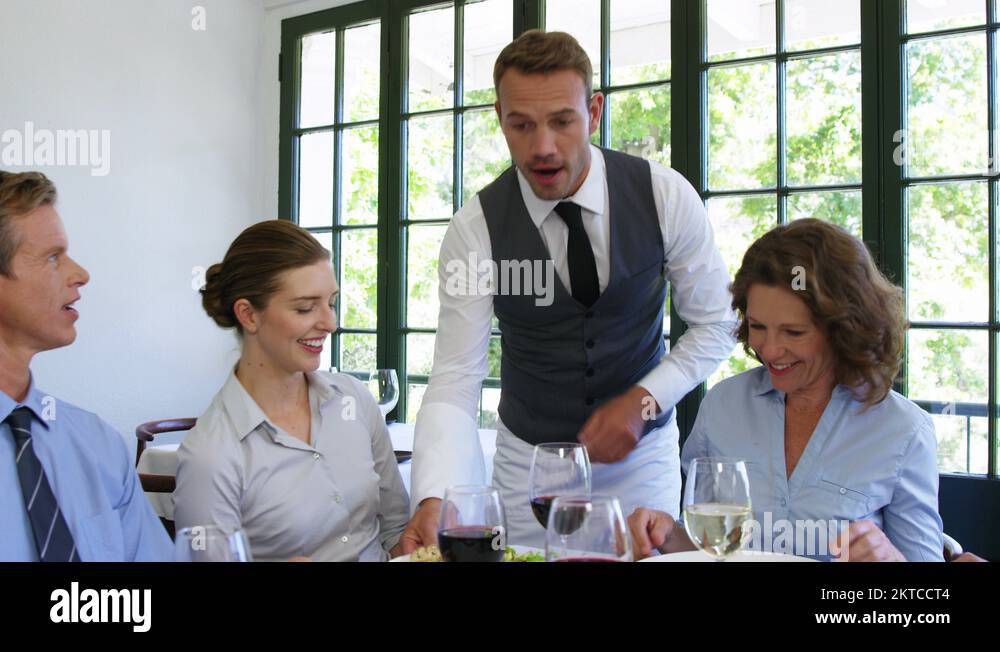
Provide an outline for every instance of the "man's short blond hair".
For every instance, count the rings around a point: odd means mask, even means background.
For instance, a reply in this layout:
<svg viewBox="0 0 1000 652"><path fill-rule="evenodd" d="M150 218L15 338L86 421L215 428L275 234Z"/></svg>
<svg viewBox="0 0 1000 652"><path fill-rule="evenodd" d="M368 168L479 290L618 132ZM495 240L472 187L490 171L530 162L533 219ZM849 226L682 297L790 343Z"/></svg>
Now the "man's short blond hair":
<svg viewBox="0 0 1000 652"><path fill-rule="evenodd" d="M494 67L494 80L495 90L499 100L499 84L506 71L512 68L526 74L545 74L562 70L574 70L582 77L588 100L593 92L593 69L589 56L574 37L564 32L544 32L540 30L530 30L525 32L505 47L499 55Z"/></svg>
<svg viewBox="0 0 1000 652"><path fill-rule="evenodd" d="M0 171L0 275L11 277L14 256L20 243L13 228L14 218L25 215L42 206L52 205L56 202L57 192L53 183L43 174L38 172L12 173Z"/></svg>

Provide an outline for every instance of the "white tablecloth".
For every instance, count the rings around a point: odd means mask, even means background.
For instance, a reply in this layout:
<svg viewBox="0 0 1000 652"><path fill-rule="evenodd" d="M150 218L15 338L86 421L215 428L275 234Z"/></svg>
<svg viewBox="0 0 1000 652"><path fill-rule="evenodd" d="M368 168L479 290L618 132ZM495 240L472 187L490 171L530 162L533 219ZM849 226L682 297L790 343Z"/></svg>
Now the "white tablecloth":
<svg viewBox="0 0 1000 652"><path fill-rule="evenodd" d="M177 465L177 451L180 444L164 444L146 448L136 469L141 473L176 475ZM414 428L412 424L393 423L388 427L394 450L413 451ZM480 430L479 435L484 457L488 484L492 478L493 463L496 447L496 430ZM173 520L173 494L146 493L158 516ZM408 461L398 465L406 491L410 492L410 481L412 462Z"/></svg>

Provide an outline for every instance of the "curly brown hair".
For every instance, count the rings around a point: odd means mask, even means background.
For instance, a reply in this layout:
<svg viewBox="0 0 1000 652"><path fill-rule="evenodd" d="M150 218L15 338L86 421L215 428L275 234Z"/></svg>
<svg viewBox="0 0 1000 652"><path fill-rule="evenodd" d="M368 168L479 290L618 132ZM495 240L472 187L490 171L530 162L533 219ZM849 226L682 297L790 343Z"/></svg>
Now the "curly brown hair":
<svg viewBox="0 0 1000 652"><path fill-rule="evenodd" d="M892 388L893 380L900 369L906 323L902 290L890 282L877 268L864 243L840 227L815 219L802 219L777 227L753 243L746 253L732 285L733 307L739 314L738 338L748 355L754 355L749 345L747 314L747 298L750 287L755 284L789 288L806 303L816 324L825 332L835 359L835 373L837 382L851 388L857 400L870 407L882 401Z"/></svg>

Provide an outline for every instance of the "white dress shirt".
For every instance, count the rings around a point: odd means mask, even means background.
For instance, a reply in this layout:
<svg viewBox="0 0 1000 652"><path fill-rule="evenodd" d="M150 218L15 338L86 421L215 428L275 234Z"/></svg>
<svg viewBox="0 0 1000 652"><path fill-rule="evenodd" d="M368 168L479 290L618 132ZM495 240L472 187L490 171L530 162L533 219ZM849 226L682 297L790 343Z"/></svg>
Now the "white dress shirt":
<svg viewBox="0 0 1000 652"><path fill-rule="evenodd" d="M432 373L416 423L412 483L412 508L428 497L442 497L447 486L484 483L485 474L476 432L480 389L487 372L487 357L493 312L493 295L480 293L466 284L479 279L455 278L448 272L448 261L460 261L463 266L492 258L489 232L477 194L453 216L442 244L439 261L439 287L440 309ZM654 198L664 243L664 270L671 284L675 309L689 327L665 358L638 384L653 395L662 410L667 410L708 377L732 351L737 318L731 307L728 272L714 241L713 233L703 203L693 187L674 170L650 161ZM607 288L610 271L610 210L604 158L600 149L591 145L591 169L576 195L565 199L581 205L583 224L593 248L601 292ZM521 173L517 172L520 190L531 219L536 224L562 283L571 292L567 258L568 228L553 210L560 200L538 199Z"/></svg>

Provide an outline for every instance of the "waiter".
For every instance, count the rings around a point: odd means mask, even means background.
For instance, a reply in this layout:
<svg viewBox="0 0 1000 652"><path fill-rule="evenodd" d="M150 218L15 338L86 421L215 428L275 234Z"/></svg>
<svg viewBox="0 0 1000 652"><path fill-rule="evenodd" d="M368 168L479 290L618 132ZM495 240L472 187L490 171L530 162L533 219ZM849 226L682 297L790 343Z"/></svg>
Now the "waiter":
<svg viewBox="0 0 1000 652"><path fill-rule="evenodd" d="M492 484L500 491L506 509L509 543L542 547L545 536L529 507L528 474L535 444L577 440L586 445L593 465L592 493L619 496L625 514L642 505L678 515L680 479L675 403L709 376L733 350L736 318L730 306L729 279L699 195L678 172L655 163L589 144L598 127L605 97L591 91L592 67L587 54L570 34L532 30L521 35L500 53L494 69L497 112L514 164L453 216L440 251L440 311L433 370L416 423L411 497L416 510L401 540L405 552L435 543L442 498L448 486L487 482L477 430L478 405L494 313L502 333L501 393ZM675 308L690 327L666 356L662 326L668 281L672 287Z"/></svg>

